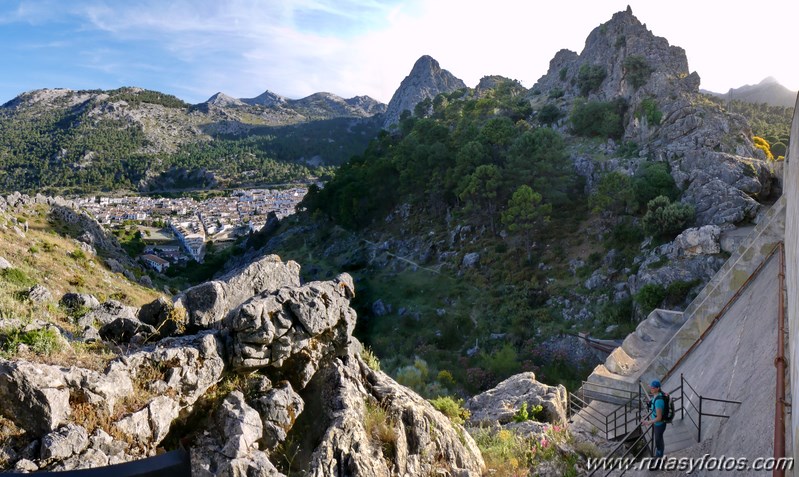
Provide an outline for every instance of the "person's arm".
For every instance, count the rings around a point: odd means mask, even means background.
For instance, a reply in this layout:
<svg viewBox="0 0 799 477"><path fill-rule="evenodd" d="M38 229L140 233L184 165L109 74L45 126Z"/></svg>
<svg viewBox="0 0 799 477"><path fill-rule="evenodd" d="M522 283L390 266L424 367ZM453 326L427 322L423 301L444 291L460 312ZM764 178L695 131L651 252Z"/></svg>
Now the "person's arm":
<svg viewBox="0 0 799 477"><path fill-rule="evenodd" d="M659 406L656 400L653 404L654 408L655 406L656 415L655 419L649 420L643 420L641 424L647 425L651 425L657 422L661 422L663 418L664 403Z"/></svg>

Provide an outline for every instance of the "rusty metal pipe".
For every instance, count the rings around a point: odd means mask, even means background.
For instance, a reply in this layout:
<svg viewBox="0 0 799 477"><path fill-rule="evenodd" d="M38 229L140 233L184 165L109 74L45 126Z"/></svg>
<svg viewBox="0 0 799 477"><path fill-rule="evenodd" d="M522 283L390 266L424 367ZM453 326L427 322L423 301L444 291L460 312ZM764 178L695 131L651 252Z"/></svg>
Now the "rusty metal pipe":
<svg viewBox="0 0 799 477"><path fill-rule="evenodd" d="M785 257L784 244L780 243L779 252L780 259L778 287L779 291L777 347L777 355L774 361L776 369L776 386L774 432L774 457L776 462L781 462L785 455L785 369L786 365L785 358L785 312L784 308L785 264ZM773 477L784 477L785 473L783 469L778 466L773 471Z"/></svg>

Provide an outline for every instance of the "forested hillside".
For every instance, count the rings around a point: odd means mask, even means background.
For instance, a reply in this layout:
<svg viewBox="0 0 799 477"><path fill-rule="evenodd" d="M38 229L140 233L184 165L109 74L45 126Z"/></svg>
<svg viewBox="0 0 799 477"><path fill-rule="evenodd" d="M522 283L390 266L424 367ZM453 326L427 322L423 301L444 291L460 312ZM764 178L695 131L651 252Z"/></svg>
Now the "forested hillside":
<svg viewBox="0 0 799 477"><path fill-rule="evenodd" d="M24 94L0 108L0 190L73 193L120 190L140 191L189 188L229 187L315 180L328 175L333 166L362 151L380 127L380 118L347 116L306 119L297 113L284 125L267 106L251 105L234 108L191 106L172 96L136 88L123 88L111 91L42 90ZM307 114L321 115L316 108Z"/></svg>
<svg viewBox="0 0 799 477"><path fill-rule="evenodd" d="M343 165L323 188L312 187L303 204L304 211L267 236L254 238L250 245L303 263L305 279L320 279L344 269L356 277L357 336L372 348L390 374L423 394L475 393L520 370L534 370L543 381L576 385L601 359L573 336L582 332L598 338L624 338L653 308L683 309L723 263L736 242L719 238L744 233L779 195L780 164L763 134L776 144L789 120L770 114L755 126L699 93L699 76L688 72L684 52L652 34L627 10L592 32L581 55L563 50L551 61L549 72L530 90L507 78L485 77L478 86L431 96L404 113L396 127L381 133L364 152Z"/></svg>

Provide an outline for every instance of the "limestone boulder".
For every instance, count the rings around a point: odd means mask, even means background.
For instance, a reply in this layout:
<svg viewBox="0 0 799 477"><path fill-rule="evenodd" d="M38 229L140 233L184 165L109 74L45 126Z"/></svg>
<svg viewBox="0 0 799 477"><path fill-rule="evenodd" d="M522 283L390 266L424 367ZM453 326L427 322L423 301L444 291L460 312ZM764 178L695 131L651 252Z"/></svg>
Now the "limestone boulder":
<svg viewBox="0 0 799 477"><path fill-rule="evenodd" d="M212 427L200 436L197 442L191 448L192 475L206 477L216 476L235 477L285 477L274 466L265 452L259 450L258 443L263 433L263 425L259 413L247 403L243 394L239 391L234 391L227 396L214 416Z"/></svg>
<svg viewBox="0 0 799 477"><path fill-rule="evenodd" d="M720 252L720 242L721 228L715 225L708 225L702 227L692 228L685 230L676 237L672 244L671 257L703 255L712 255Z"/></svg>
<svg viewBox="0 0 799 477"><path fill-rule="evenodd" d="M352 277L343 273L331 282L313 282L298 288L283 288L270 294L262 294L242 305L228 322L233 337L231 358L233 367L239 370L249 370L263 368L286 368L288 378L297 389L302 389L319 367L322 360L335 354L337 350L346 347L355 325L356 314L349 306L349 301L354 295Z"/></svg>
<svg viewBox="0 0 799 477"><path fill-rule="evenodd" d="M527 372L512 376L499 384L494 388L473 397L466 402L465 407L471 411L470 423L474 425L485 424L489 425L510 423L523 404L527 404L528 408L539 405L543 406L543 414L537 421L560 424L566 421L567 411L567 393L564 385L551 386L538 382L533 372Z"/></svg>
<svg viewBox="0 0 799 477"><path fill-rule="evenodd" d="M108 300L88 312L78 319L78 326L93 326L98 325L101 327L109 324L118 319L137 321L137 309L123 304L114 300Z"/></svg>
<svg viewBox="0 0 799 477"><path fill-rule="evenodd" d="M35 303L44 303L53 299L52 294L47 288L41 285L37 284L32 287L28 290L27 295L29 300Z"/></svg>
<svg viewBox="0 0 799 477"><path fill-rule="evenodd" d="M201 329L222 327L222 321L231 315L237 307L254 296L264 292L277 290L283 286L296 287L300 285L299 273L300 267L296 262L290 261L283 263L277 255L270 255L250 264L242 269L236 270L218 279L190 288L176 298L175 305L186 308L189 326Z"/></svg>
<svg viewBox="0 0 799 477"><path fill-rule="evenodd" d="M104 340L116 343L126 343L131 341L134 337L138 335L145 339L149 338L157 333L156 329L152 326L142 322L135 318L124 317L120 317L105 325L99 329L99 335Z"/></svg>
<svg viewBox="0 0 799 477"><path fill-rule="evenodd" d="M263 422L264 442L268 448L273 449L286 440L287 434L292 428L297 418L302 412L304 408L304 402L298 393L294 391L289 382L285 382L257 397L256 406Z"/></svg>
<svg viewBox="0 0 799 477"><path fill-rule="evenodd" d="M72 424L67 424L59 429L44 436L41 443L41 459L47 460L54 459L64 459L73 455L78 454L88 447L89 443L89 437L85 428Z"/></svg>
<svg viewBox="0 0 799 477"><path fill-rule="evenodd" d="M765 200L770 196L776 179L765 161L735 155L696 149L670 161L673 176L677 184L685 189L682 201L695 207L697 225L715 225L727 227L756 217L761 208L759 201Z"/></svg>
<svg viewBox="0 0 799 477"><path fill-rule="evenodd" d="M100 306L98 299L92 295L88 294L70 293L65 293L59 301L60 305L70 311L75 311L81 309L91 310Z"/></svg>
<svg viewBox="0 0 799 477"><path fill-rule="evenodd" d="M66 423L71 412L69 401L70 393L62 372L55 367L37 365L29 362L0 360L0 402L5 403L0 408L0 413L20 427L36 435L44 435Z"/></svg>
<svg viewBox="0 0 799 477"><path fill-rule="evenodd" d="M245 402L244 395L239 391L234 391L226 397L216 417L218 426L222 433L225 444L221 452L229 458L234 459L245 456L258 449L258 442L263 436L263 425L259 413Z"/></svg>

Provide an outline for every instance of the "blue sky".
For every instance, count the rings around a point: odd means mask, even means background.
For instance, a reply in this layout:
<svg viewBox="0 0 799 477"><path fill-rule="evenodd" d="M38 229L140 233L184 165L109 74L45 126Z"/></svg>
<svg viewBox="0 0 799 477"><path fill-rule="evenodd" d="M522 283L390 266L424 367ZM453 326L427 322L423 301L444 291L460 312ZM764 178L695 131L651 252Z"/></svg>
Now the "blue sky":
<svg viewBox="0 0 799 477"><path fill-rule="evenodd" d="M498 74L516 79L529 88L547 71L549 60L561 47L580 52L590 31L630 4L635 15L655 34L686 50L691 70L700 73L703 88L721 92L773 76L790 89L799 89L799 66L794 61L796 44L787 22L799 18L799 2L762 0L755 5L734 0L723 3L680 0L657 2L650 0L494 0L490 2L463 0L183 0L0 0L0 65L0 104L22 92L38 88L109 89L125 86L138 86L170 93L192 103L201 102L219 90L235 97L255 97L266 89L294 99L325 90L345 97L366 94L386 103L419 56L429 54L472 87L483 75Z"/></svg>

